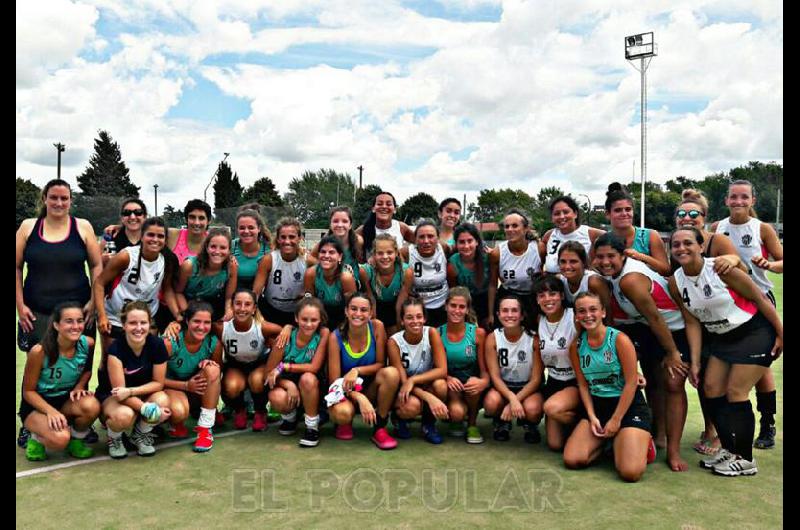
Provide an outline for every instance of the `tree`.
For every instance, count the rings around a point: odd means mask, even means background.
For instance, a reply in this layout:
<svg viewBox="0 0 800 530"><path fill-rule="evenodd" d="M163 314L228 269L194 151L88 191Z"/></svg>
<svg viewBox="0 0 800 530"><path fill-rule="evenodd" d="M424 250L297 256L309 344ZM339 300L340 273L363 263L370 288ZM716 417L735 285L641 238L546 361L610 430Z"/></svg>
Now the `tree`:
<svg viewBox="0 0 800 530"><path fill-rule="evenodd" d="M550 212L549 206L551 201L556 198L567 195L564 191L557 187L543 187L537 194L534 208L529 212L530 216L529 220L532 227L541 235L554 226Z"/></svg>
<svg viewBox="0 0 800 530"><path fill-rule="evenodd" d="M172 206L168 204L164 208L162 213L162 217L167 225L167 226L175 228L179 228L183 225L185 221L184 216L182 211L176 209Z"/></svg>
<svg viewBox="0 0 800 530"><path fill-rule="evenodd" d="M671 232L675 227L675 207L680 203L680 193L672 191L665 191L660 184L648 180L645 185L645 227L664 232ZM639 203L641 191L641 183L637 182L632 182L625 186L635 199L636 209L634 213L634 225L639 226Z"/></svg>
<svg viewBox="0 0 800 530"><path fill-rule="evenodd" d="M471 204L468 209L471 216L478 222L499 222L508 210L513 207L519 208L528 215L536 209L536 200L522 190L514 190L508 188L499 190L491 189L484 189L480 191L477 204Z"/></svg>
<svg viewBox="0 0 800 530"><path fill-rule="evenodd" d="M29 180L16 177L16 230L26 218L32 218L37 216L37 202L41 194L41 189Z"/></svg>
<svg viewBox="0 0 800 530"><path fill-rule="evenodd" d="M353 218L354 228L362 224L370 212L374 204L375 198L382 190L378 185L371 184L356 191L356 199L353 208Z"/></svg>
<svg viewBox="0 0 800 530"><path fill-rule="evenodd" d="M255 181L244 193L242 199L242 203L256 202L262 206L279 207L283 206L283 202L272 180L268 177L264 177Z"/></svg>
<svg viewBox="0 0 800 530"><path fill-rule="evenodd" d="M232 173L230 165L224 161L219 164L214 185L215 208L215 212L223 208L227 208L240 206L243 201L242 195L243 193L243 188L240 183L237 174Z"/></svg>
<svg viewBox="0 0 800 530"><path fill-rule="evenodd" d="M774 162L766 163L751 161L747 165L731 169L729 175L730 181L741 180L749 180L753 185L753 190L756 200L755 209L760 219L767 222L776 222L777 189L782 188L783 180L783 166ZM727 194L727 188L724 193Z"/></svg>
<svg viewBox="0 0 800 530"><path fill-rule="evenodd" d="M351 206L355 188L355 183L352 177L348 174L339 173L332 169L321 169L315 172L307 171L299 178L293 178L289 185L289 192L284 195L284 201L293 209L298 220L307 228L327 228L329 224L329 212L330 208L337 205L344 206Z"/></svg>
<svg viewBox="0 0 800 530"><path fill-rule="evenodd" d="M100 130L99 137L95 139L94 148L95 152L90 159L89 165L82 174L77 177L78 184L84 195L89 196L100 196L107 195L111 196L138 197L140 187L135 185L131 182L128 169L122 159L118 143L114 142L108 131Z"/></svg>
<svg viewBox="0 0 800 530"><path fill-rule="evenodd" d="M408 198L398 210L398 220L402 221L409 224L416 224L420 219L424 218L432 220L438 224L438 218L437 214L438 208L438 202L430 195L424 192L421 192Z"/></svg>

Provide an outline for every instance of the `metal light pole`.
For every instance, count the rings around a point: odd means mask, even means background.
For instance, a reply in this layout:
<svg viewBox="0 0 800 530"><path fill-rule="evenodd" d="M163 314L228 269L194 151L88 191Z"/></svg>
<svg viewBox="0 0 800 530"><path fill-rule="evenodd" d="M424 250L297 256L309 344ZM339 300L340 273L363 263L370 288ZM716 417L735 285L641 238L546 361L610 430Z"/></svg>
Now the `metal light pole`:
<svg viewBox="0 0 800 530"><path fill-rule="evenodd" d="M647 113L646 71L653 57L657 55L657 46L654 42L653 32L625 37L625 57L641 75L641 108L640 112L641 124L641 215L640 222L641 226L645 227L645 196L647 137L646 131ZM639 58L641 63L637 69L633 60Z"/></svg>
<svg viewBox="0 0 800 530"><path fill-rule="evenodd" d="M52 144L56 147L58 155L57 168L57 178L61 179L61 153L65 151L65 145L59 142L59 143Z"/></svg>
<svg viewBox="0 0 800 530"><path fill-rule="evenodd" d="M364 170L363 165L359 165L357 168L359 171L359 189L362 189L362 184L363 168Z"/></svg>
<svg viewBox="0 0 800 530"><path fill-rule="evenodd" d="M157 190L159 186L158 184L154 184L155 200L155 208L154 215L157 216L158 214L157 192Z"/></svg>
<svg viewBox="0 0 800 530"><path fill-rule="evenodd" d="M207 202L207 191L209 187L210 187L217 175L219 170L219 165L218 165L208 185L205 187L204 192L204 202ZM230 153L226 152L224 152L224 157L220 163L220 164L225 162Z"/></svg>

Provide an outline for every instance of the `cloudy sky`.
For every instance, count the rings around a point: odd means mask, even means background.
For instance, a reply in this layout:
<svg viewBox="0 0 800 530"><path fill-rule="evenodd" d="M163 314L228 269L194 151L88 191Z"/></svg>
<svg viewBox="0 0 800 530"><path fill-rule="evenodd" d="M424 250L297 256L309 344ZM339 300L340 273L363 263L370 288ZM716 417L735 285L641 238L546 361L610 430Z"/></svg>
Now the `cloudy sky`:
<svg viewBox="0 0 800 530"><path fill-rule="evenodd" d="M640 75L624 58L624 36L653 30L659 53L648 69L648 176L659 183L682 174L695 179L754 160L783 162L783 11L782 2L735 0L438 0L279 0L176 0L16 1L16 173L41 185L56 175L56 141L65 143L61 175L74 184L88 162L98 130L105 129L118 141L134 181L152 208L154 183L159 183L159 209L168 203L180 208L190 198L201 196L224 152L245 187L262 176L270 176L283 194L293 176L324 167L358 176L357 165L364 164L364 181L389 189L401 200L423 189L439 199L452 195L473 201L482 187L518 187L532 193L549 184L600 201L607 183L640 175Z"/></svg>

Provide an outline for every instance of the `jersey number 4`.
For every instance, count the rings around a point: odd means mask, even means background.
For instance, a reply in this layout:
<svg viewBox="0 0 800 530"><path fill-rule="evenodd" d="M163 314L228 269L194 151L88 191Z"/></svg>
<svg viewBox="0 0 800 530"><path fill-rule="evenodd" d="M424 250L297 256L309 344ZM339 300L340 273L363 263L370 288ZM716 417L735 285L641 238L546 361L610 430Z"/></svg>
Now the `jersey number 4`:
<svg viewBox="0 0 800 530"><path fill-rule="evenodd" d="M689 297L687 288L684 288L682 292L682 299L686 307L690 307L690 299Z"/></svg>

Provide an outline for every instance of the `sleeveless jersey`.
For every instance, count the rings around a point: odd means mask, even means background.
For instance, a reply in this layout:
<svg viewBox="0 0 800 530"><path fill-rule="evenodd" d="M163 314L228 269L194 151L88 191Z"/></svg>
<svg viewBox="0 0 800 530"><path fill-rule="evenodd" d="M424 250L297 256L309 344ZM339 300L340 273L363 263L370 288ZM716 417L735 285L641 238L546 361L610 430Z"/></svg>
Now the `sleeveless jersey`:
<svg viewBox="0 0 800 530"><path fill-rule="evenodd" d="M635 227L635 231L633 243L631 248L646 255L651 255L650 250L650 234L652 230L647 228Z"/></svg>
<svg viewBox="0 0 800 530"><path fill-rule="evenodd" d="M626 298L620 287L620 282L626 275L638 272L648 277L651 281L650 293L656 304L658 310L664 319L668 327L672 331L683 329L685 325L679 309L670 296L667 281L660 275L651 269L644 263L631 258L627 258L621 272L617 277L607 278L611 284L613 295L622 311L635 321L649 325L645 317L641 315L632 302Z"/></svg>
<svg viewBox="0 0 800 530"><path fill-rule="evenodd" d="M334 332L339 344L341 359L341 372L343 376L354 367L366 366L376 363L376 350L375 339L372 322L368 323L367 343L364 351L360 352L353 352L350 347L349 342L346 342L341 335L341 331L337 328Z"/></svg>
<svg viewBox="0 0 800 530"><path fill-rule="evenodd" d="M559 273L558 255L558 251L562 243L566 241L576 241L582 244L586 250L587 256L589 255L591 248L591 240L589 234L589 225L580 225L574 231L567 234L562 233L558 228L553 228L547 243L544 270L549 273Z"/></svg>
<svg viewBox="0 0 800 530"><path fill-rule="evenodd" d="M496 329L494 332L496 343L498 361L500 368L500 373L502 380L508 384L517 386L526 384L530 380L533 363L533 354L534 347L533 336L523 331L521 336L516 342L512 342L506 338L503 329Z"/></svg>
<svg viewBox="0 0 800 530"><path fill-rule="evenodd" d="M193 257L197 255L196 253L192 252L188 246L188 229L180 229L178 237L175 246L172 250L178 259L179 264L189 257Z"/></svg>
<svg viewBox="0 0 800 530"><path fill-rule="evenodd" d="M289 340L284 349L283 361L286 362L300 364L306 364L311 362L321 339L319 332L315 332L311 339L305 347L301 348L297 345L297 336L298 330L296 327L292 332Z"/></svg>
<svg viewBox="0 0 800 530"><path fill-rule="evenodd" d="M129 263L126 269L115 279L110 296L105 301L105 310L109 321L113 326L121 327L120 314L124 305L129 301L140 300L145 302L148 306L151 316L155 315L158 310L159 304L158 296L164 278L165 266L164 256L160 253L154 261L148 261L142 257L139 268L139 259L141 252L141 246L135 245L124 249L119 252L126 252L129 256Z"/></svg>
<svg viewBox="0 0 800 530"><path fill-rule="evenodd" d="M382 302L395 302L402 287L402 282L403 274L408 267L404 262L402 266L396 263L394 275L389 286L383 286L379 278L379 274L376 268L369 264L363 266L367 274L372 291L377 301Z"/></svg>
<svg viewBox="0 0 800 530"><path fill-rule="evenodd" d="M399 221L392 219L390 227L386 229L379 228L376 224L375 229L375 236L385 233L392 235L397 243L398 249L402 248L406 243L403 237Z"/></svg>
<svg viewBox="0 0 800 530"><path fill-rule="evenodd" d="M237 331L234 325L234 321L232 320L223 323L222 339L224 350L225 360L234 360L240 363L246 364L261 360L265 360L270 350L267 346L260 324L254 320L249 330L242 332Z"/></svg>
<svg viewBox="0 0 800 530"><path fill-rule="evenodd" d="M767 293L773 288L773 284L768 278L765 270L755 266L751 260L753 256L762 256L767 259L769 254L761 238L761 220L752 217L746 224L732 224L729 216L718 223L716 232L728 235L735 246L742 261L748 268L751 277L762 292Z"/></svg>
<svg viewBox="0 0 800 530"><path fill-rule="evenodd" d="M472 323L465 323L465 331L464 336L460 342L456 343L450 342L447 337L447 324L441 325L438 329L441 336L446 354L448 375L464 380L472 376L477 376L479 373L479 365L477 356L478 352L476 338L476 333L477 325Z"/></svg>
<svg viewBox="0 0 800 530"><path fill-rule="evenodd" d="M239 238L232 240L232 254L236 259L238 264L237 281L237 287L243 287L251 289L253 285L259 263L263 256L267 253L268 249L264 241L259 241L259 250L255 256L246 256L243 251L240 245Z"/></svg>
<svg viewBox="0 0 800 530"><path fill-rule="evenodd" d="M204 360L210 359L216 347L218 340L216 336L212 334L207 335L200 345L199 349L194 353L189 352L186 347L184 334L183 330L176 339L171 339L172 352L167 362L167 377L174 380L185 381L191 378L198 370L199 363Z"/></svg>
<svg viewBox="0 0 800 530"><path fill-rule="evenodd" d="M86 266L88 255L85 244L80 235L77 218L70 216L68 235L61 241L45 241L43 232L44 218L37 220L26 242L23 258L27 266L27 274L23 281L23 295L25 304L32 310L40 313L51 314L56 305L64 301L73 300L85 305L91 297L89 280L86 274Z"/></svg>
<svg viewBox="0 0 800 530"><path fill-rule="evenodd" d="M317 298L326 306L344 307L343 290L341 280L341 275L336 279L333 285L329 284L324 277L324 273L319 263L316 268L314 287Z"/></svg>
<svg viewBox="0 0 800 530"><path fill-rule="evenodd" d="M539 321L538 332L541 357L544 365L548 370L548 378L564 381L575 379L575 374L569 356L569 348L576 335L576 331L574 323L574 314L572 308L566 308L560 321L555 324L548 322L546 316L542 314Z"/></svg>
<svg viewBox="0 0 800 530"><path fill-rule="evenodd" d="M344 248L344 251L342 261L345 269L349 268L355 279L356 286L356 290L361 290L361 283L359 271L360 270L358 262L354 255L349 248Z"/></svg>
<svg viewBox="0 0 800 530"><path fill-rule="evenodd" d="M520 256L516 256L509 250L507 241L503 241L499 245L500 250L499 269L498 273L500 281L503 287L513 293L527 295L531 293L533 288L533 275L541 270L541 260L535 242L529 242L527 250Z"/></svg>
<svg viewBox="0 0 800 530"><path fill-rule="evenodd" d="M489 276L490 277L488 259L488 255L483 254L483 281L481 285L476 285L476 276L475 271L468 269L463 263L460 255L456 251L449 259L449 263L455 267L457 275L456 280L456 285L468 288L472 295L480 294L488 292Z"/></svg>
<svg viewBox="0 0 800 530"><path fill-rule="evenodd" d="M421 257L415 245L409 245L409 266L414 272L413 290L424 302L426 308L431 309L441 308L444 304L448 293L447 274L447 260L441 247L438 243L432 257Z"/></svg>
<svg viewBox="0 0 800 530"><path fill-rule="evenodd" d="M271 252L272 258L272 269L268 276L265 292L269 304L280 311L293 312L296 303L304 294L303 280L305 271L307 266L304 258L298 255L292 262L283 261L279 250L275 250Z"/></svg>
<svg viewBox="0 0 800 530"><path fill-rule="evenodd" d="M187 258L192 264L192 273L183 292L187 299L212 299L219 296L224 292L228 278L228 267L224 265L219 272L209 276L200 273L197 257L191 256Z"/></svg>
<svg viewBox="0 0 800 530"><path fill-rule="evenodd" d="M570 291L569 281L559 273L559 277L564 285L564 294L565 292L564 305L567 307L574 307L575 298L582 292L589 292L589 279L593 276L599 276L595 271L585 270L584 275L576 291Z"/></svg>
<svg viewBox="0 0 800 530"><path fill-rule="evenodd" d="M417 375L428 371L433 367L432 350L429 337L430 327L423 325L422 338L418 343L412 344L407 341L404 336L405 331L399 331L390 337L397 345L400 351L401 360L408 376Z"/></svg>
<svg viewBox="0 0 800 530"><path fill-rule="evenodd" d="M591 395L599 397L620 397L625 383L624 376L617 352L616 345L616 340L619 330L607 326L605 337L602 344L597 348L590 347L586 332L582 331L578 344L578 352L581 371L587 381Z"/></svg>
<svg viewBox="0 0 800 530"><path fill-rule="evenodd" d="M57 361L50 367L47 355L44 356L44 361L36 388L37 393L46 397L53 397L68 393L74 388L87 366L91 370L91 358L89 351L87 337L82 335L76 345L75 355L70 359L59 354Z"/></svg>
<svg viewBox="0 0 800 530"><path fill-rule="evenodd" d="M713 268L714 258L704 258L704 265L699 275L695 277L687 276L683 268L679 268L674 275L677 286L686 307L704 326L711 333L722 334L726 333L749 321L757 312L757 307L755 303L743 297L731 288L727 287Z"/></svg>

